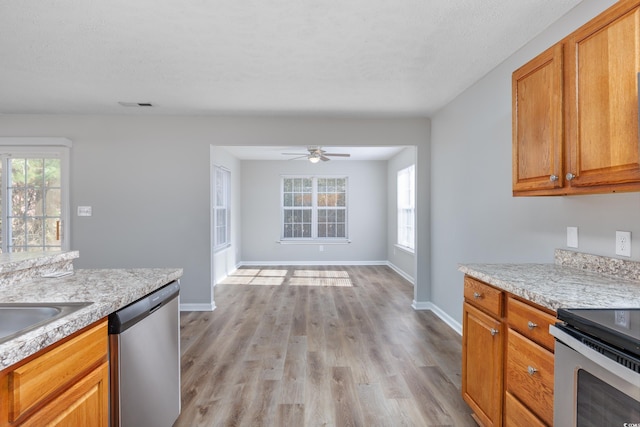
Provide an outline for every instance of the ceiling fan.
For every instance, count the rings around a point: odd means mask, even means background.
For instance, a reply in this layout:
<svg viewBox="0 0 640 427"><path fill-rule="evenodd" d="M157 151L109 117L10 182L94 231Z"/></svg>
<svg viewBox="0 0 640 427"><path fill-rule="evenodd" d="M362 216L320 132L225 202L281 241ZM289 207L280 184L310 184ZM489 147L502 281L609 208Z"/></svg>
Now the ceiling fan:
<svg viewBox="0 0 640 427"><path fill-rule="evenodd" d="M308 153L281 153L284 155L289 155L298 156L289 160L294 160L303 158L307 158L311 163L317 163L321 160L326 161L332 160L328 157L350 157L350 154L346 153L328 153L320 147L313 146L315 147L307 147Z"/></svg>

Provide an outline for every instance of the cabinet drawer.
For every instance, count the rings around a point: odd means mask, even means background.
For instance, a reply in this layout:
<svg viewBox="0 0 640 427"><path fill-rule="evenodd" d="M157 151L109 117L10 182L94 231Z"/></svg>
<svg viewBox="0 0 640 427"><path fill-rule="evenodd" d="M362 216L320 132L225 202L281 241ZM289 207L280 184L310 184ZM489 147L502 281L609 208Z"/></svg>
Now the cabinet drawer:
<svg viewBox="0 0 640 427"><path fill-rule="evenodd" d="M554 357L552 353L518 333L509 328L507 334L507 356L505 378L505 388L544 422L550 425L553 423L553 398L554 376Z"/></svg>
<svg viewBox="0 0 640 427"><path fill-rule="evenodd" d="M546 425L541 421L509 392L505 392L505 408L504 427L518 427L522 426L533 427L546 427Z"/></svg>
<svg viewBox="0 0 640 427"><path fill-rule="evenodd" d="M553 352L555 339L549 332L549 326L557 322L555 317L541 310L509 296L507 299L507 312L506 316L510 327L516 330L521 334Z"/></svg>
<svg viewBox="0 0 640 427"><path fill-rule="evenodd" d="M502 309L504 294L503 292L484 283L465 275L464 282L464 298L474 306L481 308L498 317L502 317Z"/></svg>
<svg viewBox="0 0 640 427"><path fill-rule="evenodd" d="M75 381L100 363L107 360L108 342L107 323L106 319L81 334L52 349L12 371L8 375L9 390L10 420L14 421L31 409L52 396L62 391Z"/></svg>

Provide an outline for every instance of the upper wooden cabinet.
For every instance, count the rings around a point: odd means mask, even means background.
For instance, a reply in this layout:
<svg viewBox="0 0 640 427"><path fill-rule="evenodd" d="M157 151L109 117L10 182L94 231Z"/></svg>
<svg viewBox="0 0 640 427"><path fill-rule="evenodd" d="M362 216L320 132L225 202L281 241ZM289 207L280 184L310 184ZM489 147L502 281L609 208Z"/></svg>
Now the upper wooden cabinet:
<svg viewBox="0 0 640 427"><path fill-rule="evenodd" d="M513 103L512 129L513 133L513 191L548 190L562 187L564 182L563 169L563 45L558 43L513 73L512 83Z"/></svg>
<svg viewBox="0 0 640 427"><path fill-rule="evenodd" d="M622 0L513 73L513 195L555 195L600 193L622 191L640 191L640 157L638 127L638 75L640 68L640 0Z"/></svg>
<svg viewBox="0 0 640 427"><path fill-rule="evenodd" d="M566 42L567 88L567 126L570 151L568 172L576 176L570 181L571 187L584 187L602 185L610 185L640 182L640 166L638 128L638 73L640 69L640 8L637 1L623 1L572 34ZM632 188L640 190L637 184Z"/></svg>

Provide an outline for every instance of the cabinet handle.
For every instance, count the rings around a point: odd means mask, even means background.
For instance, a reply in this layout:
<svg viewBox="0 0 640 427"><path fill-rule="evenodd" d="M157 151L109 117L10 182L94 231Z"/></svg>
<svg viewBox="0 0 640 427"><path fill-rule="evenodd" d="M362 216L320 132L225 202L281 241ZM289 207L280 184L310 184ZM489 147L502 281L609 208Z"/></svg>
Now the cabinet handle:
<svg viewBox="0 0 640 427"><path fill-rule="evenodd" d="M538 370L535 368L531 366L528 366L527 370L528 370L529 375L534 375Z"/></svg>
<svg viewBox="0 0 640 427"><path fill-rule="evenodd" d="M569 181L573 180L575 177L575 175L571 173L567 173L566 175L566 179Z"/></svg>
<svg viewBox="0 0 640 427"><path fill-rule="evenodd" d="M537 324L531 321L528 321L528 325L527 325L529 329L529 330L533 330L534 328L538 326Z"/></svg>
<svg viewBox="0 0 640 427"><path fill-rule="evenodd" d="M500 332L497 329L493 328L490 329L490 334L493 336L497 335Z"/></svg>
<svg viewBox="0 0 640 427"><path fill-rule="evenodd" d="M480 299L482 296L482 294L477 292L474 292L473 297L474 295L474 299Z"/></svg>
<svg viewBox="0 0 640 427"><path fill-rule="evenodd" d="M555 182L558 181L559 177L556 175L550 175L550 180L551 182Z"/></svg>

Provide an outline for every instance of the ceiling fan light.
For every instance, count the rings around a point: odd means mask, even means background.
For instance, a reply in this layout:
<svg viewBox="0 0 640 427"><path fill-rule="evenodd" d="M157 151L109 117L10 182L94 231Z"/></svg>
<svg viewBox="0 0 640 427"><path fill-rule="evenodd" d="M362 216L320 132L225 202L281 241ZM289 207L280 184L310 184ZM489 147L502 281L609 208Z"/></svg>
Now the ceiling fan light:
<svg viewBox="0 0 640 427"><path fill-rule="evenodd" d="M320 157L316 155L311 155L313 156L309 156L309 161L314 164L319 162L320 161Z"/></svg>

